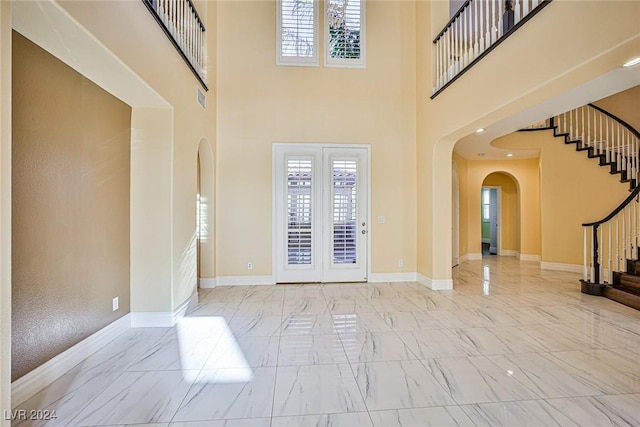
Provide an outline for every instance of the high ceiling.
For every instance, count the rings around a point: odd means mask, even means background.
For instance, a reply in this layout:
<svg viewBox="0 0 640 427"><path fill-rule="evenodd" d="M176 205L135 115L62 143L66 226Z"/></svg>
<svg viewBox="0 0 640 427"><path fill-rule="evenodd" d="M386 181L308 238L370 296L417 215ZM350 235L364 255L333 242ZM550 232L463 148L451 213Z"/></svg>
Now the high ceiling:
<svg viewBox="0 0 640 427"><path fill-rule="evenodd" d="M506 135L553 116L589 103L593 103L619 117L640 131L640 65L628 68L620 67L593 80L506 119L488 126L484 132L471 134L459 140L453 150L459 155L470 160L505 160L508 152L514 154L510 159L539 157L539 151L534 149L522 150L506 150L492 146L492 141L502 136Z"/></svg>

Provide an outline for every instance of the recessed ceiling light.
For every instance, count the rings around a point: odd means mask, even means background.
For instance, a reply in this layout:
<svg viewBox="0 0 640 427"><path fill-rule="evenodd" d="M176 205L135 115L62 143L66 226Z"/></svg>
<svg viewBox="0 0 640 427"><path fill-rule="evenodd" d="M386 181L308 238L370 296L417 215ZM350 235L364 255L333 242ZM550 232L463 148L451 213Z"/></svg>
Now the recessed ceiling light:
<svg viewBox="0 0 640 427"><path fill-rule="evenodd" d="M630 67L636 65L640 63L640 57L637 57L630 60L623 64L623 67Z"/></svg>
<svg viewBox="0 0 640 427"><path fill-rule="evenodd" d="M507 153L506 156L509 157L513 157L513 153Z"/></svg>
<svg viewBox="0 0 640 427"><path fill-rule="evenodd" d="M484 128L480 128L476 130L476 133L481 133L485 131L485 130Z"/></svg>

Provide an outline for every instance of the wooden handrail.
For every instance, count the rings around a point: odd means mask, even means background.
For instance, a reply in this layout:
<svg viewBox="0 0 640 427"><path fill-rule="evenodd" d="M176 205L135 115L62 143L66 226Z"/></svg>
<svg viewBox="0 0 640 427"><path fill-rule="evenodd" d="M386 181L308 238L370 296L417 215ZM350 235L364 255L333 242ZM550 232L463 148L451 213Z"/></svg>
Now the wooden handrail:
<svg viewBox="0 0 640 427"><path fill-rule="evenodd" d="M541 0L541 2L525 16L487 48L471 62L467 66L463 68L446 83L430 96L430 99L434 99L437 96L488 54L534 16L551 3L554 0ZM462 13L464 9L468 7L472 0L467 0L461 7L451 20L447 23L443 29L433 41L434 45Z"/></svg>
<svg viewBox="0 0 640 427"><path fill-rule="evenodd" d="M615 217L619 213L629 204L633 201L640 191L640 185L637 185L627 198L607 216L601 220L588 223L584 223L581 225L585 227L594 226L598 226L609 221Z"/></svg>
<svg viewBox="0 0 640 427"><path fill-rule="evenodd" d="M472 0L466 0L465 2L458 10L445 26L436 37L433 41L433 43L436 43L438 39L442 36L451 25L462 13L465 8L470 4Z"/></svg>
<svg viewBox="0 0 640 427"><path fill-rule="evenodd" d="M613 114L607 111L602 108L595 105L591 103L588 104L588 105L620 123L622 125L635 135L636 137L640 139L640 132L637 130L632 126L620 118Z"/></svg>

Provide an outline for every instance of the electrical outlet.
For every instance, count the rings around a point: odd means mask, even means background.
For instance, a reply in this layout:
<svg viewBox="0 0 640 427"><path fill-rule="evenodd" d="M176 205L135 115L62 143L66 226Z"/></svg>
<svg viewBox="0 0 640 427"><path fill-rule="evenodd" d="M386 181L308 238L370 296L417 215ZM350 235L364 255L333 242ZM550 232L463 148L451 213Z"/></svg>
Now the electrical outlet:
<svg viewBox="0 0 640 427"><path fill-rule="evenodd" d="M398 262L398 267L402 267L404 266L404 262L403 259L399 259Z"/></svg>
<svg viewBox="0 0 640 427"><path fill-rule="evenodd" d="M119 299L118 297L114 297L112 301L112 309L113 311L117 311L119 308Z"/></svg>
<svg viewBox="0 0 640 427"><path fill-rule="evenodd" d="M247 264L247 268L248 270L252 270L253 269L253 265L252 262L248 262Z"/></svg>
<svg viewBox="0 0 640 427"><path fill-rule="evenodd" d="M378 219L378 223L382 224L385 223L386 220L384 216L379 216Z"/></svg>

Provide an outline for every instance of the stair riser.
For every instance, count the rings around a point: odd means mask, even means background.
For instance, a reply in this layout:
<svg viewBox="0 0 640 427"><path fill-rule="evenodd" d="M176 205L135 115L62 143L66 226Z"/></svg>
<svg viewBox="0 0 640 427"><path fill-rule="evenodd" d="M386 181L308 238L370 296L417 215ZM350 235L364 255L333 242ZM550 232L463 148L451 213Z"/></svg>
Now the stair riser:
<svg viewBox="0 0 640 427"><path fill-rule="evenodd" d="M622 290L607 286L604 289L603 296L607 298L620 303L638 310L640 310L640 296L628 293Z"/></svg>
<svg viewBox="0 0 640 427"><path fill-rule="evenodd" d="M620 279L620 285L623 286L634 289L638 290L640 293L640 276L629 275L627 274L623 275Z"/></svg>

